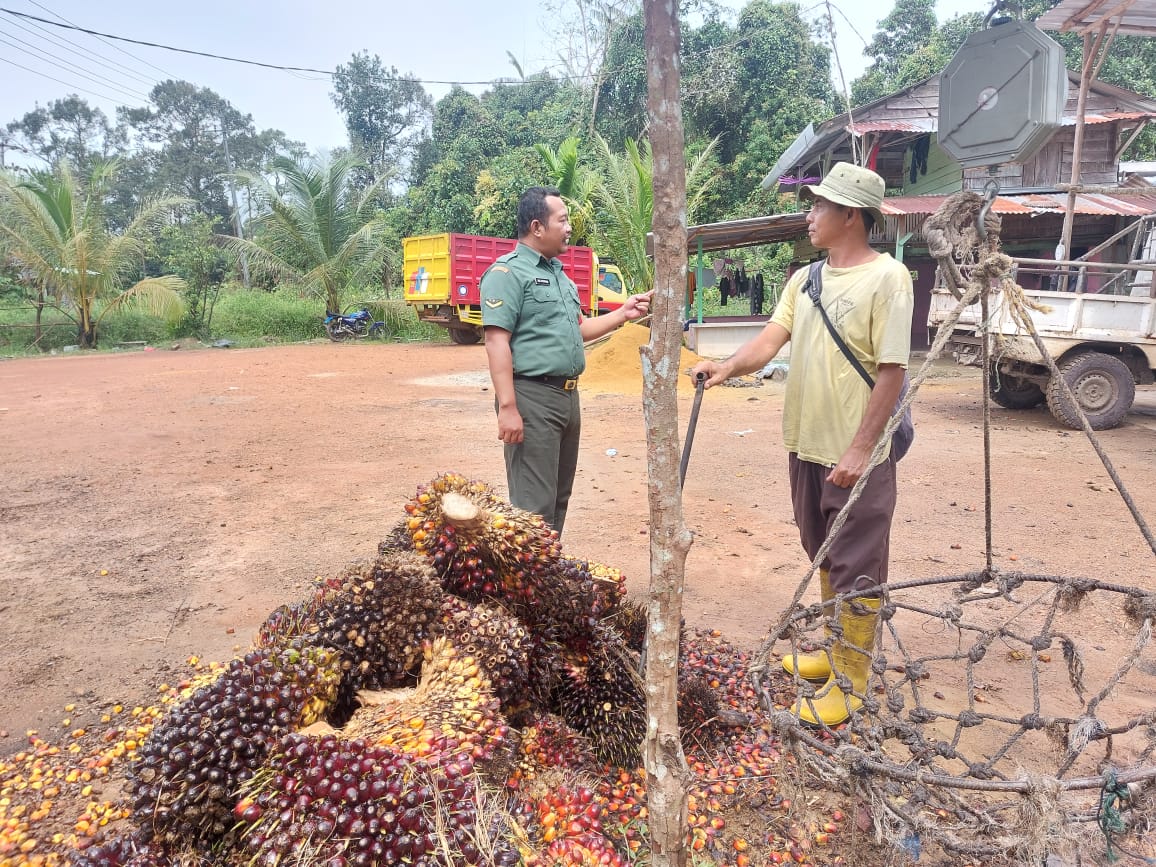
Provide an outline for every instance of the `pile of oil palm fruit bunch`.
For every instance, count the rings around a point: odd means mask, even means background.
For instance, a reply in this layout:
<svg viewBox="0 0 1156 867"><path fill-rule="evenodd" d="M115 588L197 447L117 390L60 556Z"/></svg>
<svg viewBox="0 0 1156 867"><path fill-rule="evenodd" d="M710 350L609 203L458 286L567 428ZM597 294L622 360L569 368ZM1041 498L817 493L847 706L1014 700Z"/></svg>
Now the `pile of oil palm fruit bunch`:
<svg viewBox="0 0 1156 867"><path fill-rule="evenodd" d="M226 664L197 665L181 688L165 686L165 707L134 710L132 724L105 713L106 730L62 751L33 736L28 750L0 763L0 866L173 867L198 864L354 867L403 863L420 867L480 865L627 865L646 855L647 815L641 749L647 723L640 661L646 623L643 608L625 597L624 577L614 569L564 556L557 535L537 516L515 509L485 484L448 473L421 487L372 560L316 581L302 599L270 613L249 650ZM839 829L839 811L801 820L778 780L795 776L794 757L781 754L746 678L746 656L712 632L682 635L679 714L690 767L697 781L691 792L688 843L701 862L745 867L753 863L843 863L828 841ZM56 804L70 804L80 817L69 825L51 824ZM119 774L120 790L101 803L92 792L94 778L112 789Z"/></svg>

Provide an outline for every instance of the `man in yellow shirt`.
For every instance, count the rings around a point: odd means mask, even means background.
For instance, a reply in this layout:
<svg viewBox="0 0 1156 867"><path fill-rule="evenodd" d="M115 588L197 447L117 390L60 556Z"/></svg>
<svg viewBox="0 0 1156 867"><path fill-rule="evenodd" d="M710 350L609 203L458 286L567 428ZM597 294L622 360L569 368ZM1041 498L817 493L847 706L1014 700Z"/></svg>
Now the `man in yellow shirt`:
<svg viewBox="0 0 1156 867"><path fill-rule="evenodd" d="M828 254L822 269L821 303L839 334L876 383L870 389L837 345L810 298L803 293L809 269L800 269L788 281L773 315L763 331L723 362L704 361L692 369L692 376L705 372L707 389L732 377L760 370L791 340L792 347L783 413L783 441L787 449L793 508L803 547L814 559L856 482L866 473L875 447L900 394L909 357L914 292L909 272L889 255L876 252L867 243L873 223L881 222L885 180L868 169L842 163L835 165L820 185L804 187L804 196L815 201L806 219L811 243ZM827 630L834 637L830 653L787 656L783 666L807 679L827 681L818 698L798 701L794 712L807 723L839 724L862 705L874 646L880 597L866 596L825 609L827 618L837 618L841 630ZM896 500L895 455L883 455L820 567L822 601L880 586L887 581L890 528Z"/></svg>

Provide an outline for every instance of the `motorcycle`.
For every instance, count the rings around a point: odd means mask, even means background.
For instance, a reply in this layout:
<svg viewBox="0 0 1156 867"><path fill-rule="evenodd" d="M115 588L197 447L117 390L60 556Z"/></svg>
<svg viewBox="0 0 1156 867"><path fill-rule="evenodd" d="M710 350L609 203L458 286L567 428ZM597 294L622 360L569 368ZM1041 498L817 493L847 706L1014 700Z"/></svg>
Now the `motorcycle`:
<svg viewBox="0 0 1156 867"><path fill-rule="evenodd" d="M386 323L382 321L375 321L367 309L363 308L355 312L344 314L327 311L324 323L325 330L330 339L337 342L353 339L359 339L369 336L383 339L389 336Z"/></svg>

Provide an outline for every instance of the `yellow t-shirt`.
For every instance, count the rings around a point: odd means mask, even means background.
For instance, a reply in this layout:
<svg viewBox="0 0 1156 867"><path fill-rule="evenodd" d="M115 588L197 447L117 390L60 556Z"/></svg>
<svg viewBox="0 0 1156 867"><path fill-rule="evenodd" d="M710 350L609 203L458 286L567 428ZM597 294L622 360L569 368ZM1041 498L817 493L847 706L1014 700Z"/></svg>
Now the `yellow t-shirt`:
<svg viewBox="0 0 1156 867"><path fill-rule="evenodd" d="M803 267L790 278L771 319L791 333L791 350L783 415L783 445L801 459L833 468L851 443L866 411L871 391L835 343L809 297L801 292L809 270ZM887 254L881 254L870 262L849 268L823 266L821 302L839 334L873 379L880 363L908 364L914 298L912 280L906 268Z"/></svg>

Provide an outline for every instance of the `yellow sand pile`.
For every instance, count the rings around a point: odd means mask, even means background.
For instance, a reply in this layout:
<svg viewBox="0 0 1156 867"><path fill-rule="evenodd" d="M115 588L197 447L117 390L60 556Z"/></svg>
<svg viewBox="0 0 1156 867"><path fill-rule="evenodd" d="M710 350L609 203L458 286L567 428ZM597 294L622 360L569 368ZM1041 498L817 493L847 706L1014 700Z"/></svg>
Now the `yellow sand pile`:
<svg viewBox="0 0 1156 867"><path fill-rule="evenodd" d="M585 391L594 391L624 393L641 393L643 384L641 358L638 349L650 341L650 331L647 327L627 322L608 338L588 352L586 369L581 378L580 387ZM679 390L693 392L694 384L685 373L703 358L683 347L679 359Z"/></svg>

